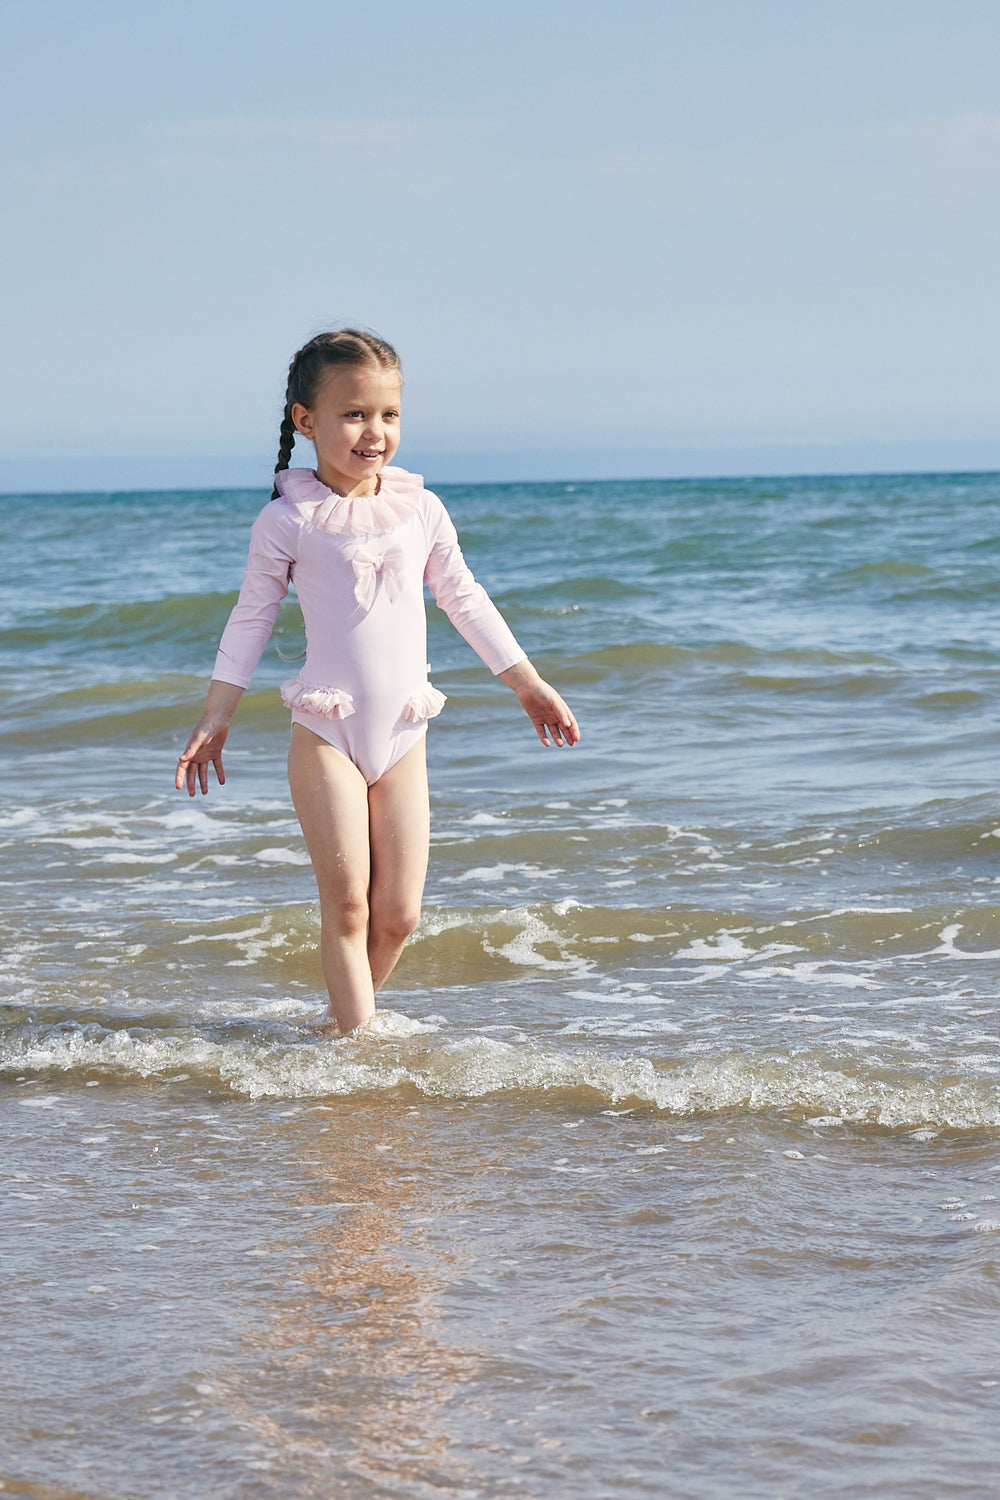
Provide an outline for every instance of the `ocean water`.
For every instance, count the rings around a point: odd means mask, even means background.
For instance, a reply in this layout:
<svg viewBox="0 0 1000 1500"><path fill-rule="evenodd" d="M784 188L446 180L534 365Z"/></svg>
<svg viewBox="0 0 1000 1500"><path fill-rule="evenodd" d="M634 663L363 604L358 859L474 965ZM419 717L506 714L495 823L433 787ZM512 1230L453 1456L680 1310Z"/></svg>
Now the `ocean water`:
<svg viewBox="0 0 1000 1500"><path fill-rule="evenodd" d="M543 751L511 696L431 607L430 656L449 705L429 733L434 838L424 918L385 995L382 1031L356 1040L317 1039L303 1023L321 1007L314 884L284 780L288 719L276 692L302 639L292 599L231 732L227 786L192 802L171 784L243 566L248 528L267 491L0 497L3 804L0 808L0 1121L5 1358L0 1490L41 1500L143 1500L147 1497L725 1497L994 1496L1000 1448L1000 810L995 779L1000 690L1000 476L927 476L445 487L469 559L538 665L575 706L584 736L574 751Z"/></svg>

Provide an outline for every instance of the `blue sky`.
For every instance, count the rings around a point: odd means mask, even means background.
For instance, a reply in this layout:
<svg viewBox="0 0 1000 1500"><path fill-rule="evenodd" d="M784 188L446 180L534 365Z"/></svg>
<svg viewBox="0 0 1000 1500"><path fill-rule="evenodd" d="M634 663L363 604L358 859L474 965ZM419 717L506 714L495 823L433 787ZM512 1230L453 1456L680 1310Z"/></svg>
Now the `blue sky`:
<svg viewBox="0 0 1000 1500"><path fill-rule="evenodd" d="M288 357L318 328L354 321L379 330L400 347L407 379L403 460L439 479L786 471L841 468L1000 467L1000 318L996 288L1000 213L1000 5L972 0L674 0L564 1L384 0L378 7L300 0L292 7L258 3L11 0L0 17L0 43L11 77L0 99L5 204L0 488L260 482L272 465Z"/></svg>

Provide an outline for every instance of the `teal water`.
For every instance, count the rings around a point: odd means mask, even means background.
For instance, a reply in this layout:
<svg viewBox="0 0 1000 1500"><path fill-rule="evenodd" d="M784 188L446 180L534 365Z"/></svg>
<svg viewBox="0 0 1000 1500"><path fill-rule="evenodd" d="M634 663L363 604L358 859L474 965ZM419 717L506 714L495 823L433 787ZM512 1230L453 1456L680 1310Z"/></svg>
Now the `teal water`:
<svg viewBox="0 0 1000 1500"><path fill-rule="evenodd" d="M4 805L0 813L0 1095L8 1336L16 1356L0 1441L0 1480L10 1492L44 1496L504 1496L992 1494L1000 1378L990 1318L1000 1277L999 811L994 783L1000 664L1000 476L940 475L443 488L470 561L538 665L573 703L585 737L572 753L543 752L518 707L432 607L429 650L449 705L430 731L434 847L423 922L398 969L381 1038L314 1042L300 1025L320 1004L314 883L284 782L287 718L276 692L302 636L291 599L230 736L228 785L193 803L172 791L172 766L194 720L264 492L0 497Z"/></svg>

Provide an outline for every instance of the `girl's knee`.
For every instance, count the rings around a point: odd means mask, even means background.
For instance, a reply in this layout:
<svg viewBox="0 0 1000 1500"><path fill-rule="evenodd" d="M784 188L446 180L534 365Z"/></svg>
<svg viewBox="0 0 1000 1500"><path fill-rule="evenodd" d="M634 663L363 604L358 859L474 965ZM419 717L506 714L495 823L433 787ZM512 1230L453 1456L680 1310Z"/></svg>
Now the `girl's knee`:
<svg viewBox="0 0 1000 1500"><path fill-rule="evenodd" d="M345 938L364 938L368 930L370 915L367 893L362 887L346 891L340 890L335 893L320 893L321 914L324 928L332 931Z"/></svg>
<svg viewBox="0 0 1000 1500"><path fill-rule="evenodd" d="M402 946L412 934L419 922L420 914L420 907L401 906L372 913L372 937L377 941L382 941L393 945Z"/></svg>

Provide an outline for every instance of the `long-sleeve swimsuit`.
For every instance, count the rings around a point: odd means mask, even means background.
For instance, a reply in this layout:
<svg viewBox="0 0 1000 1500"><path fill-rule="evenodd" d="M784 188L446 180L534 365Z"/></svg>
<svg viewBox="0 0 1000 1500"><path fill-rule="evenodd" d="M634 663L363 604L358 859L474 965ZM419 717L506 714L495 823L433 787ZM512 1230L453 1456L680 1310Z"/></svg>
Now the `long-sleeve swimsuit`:
<svg viewBox="0 0 1000 1500"><path fill-rule="evenodd" d="M446 699L428 680L424 586L495 675L526 656L502 617L465 562L454 526L440 498L424 487L421 477L389 466L382 470L376 496L344 498L325 487L310 469L289 469L276 474L279 496L267 504L254 523L244 583L221 640L213 678L247 688L274 625L280 604L293 582L303 615L307 648L300 674L282 685L282 696L295 722L306 726L348 757L371 785L397 763L426 731L428 719L439 713Z"/></svg>

